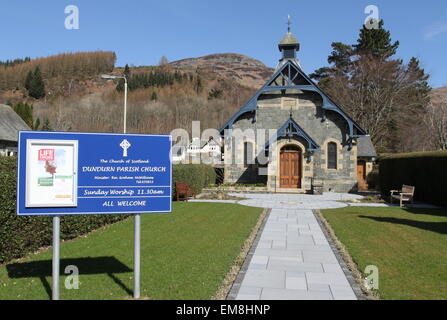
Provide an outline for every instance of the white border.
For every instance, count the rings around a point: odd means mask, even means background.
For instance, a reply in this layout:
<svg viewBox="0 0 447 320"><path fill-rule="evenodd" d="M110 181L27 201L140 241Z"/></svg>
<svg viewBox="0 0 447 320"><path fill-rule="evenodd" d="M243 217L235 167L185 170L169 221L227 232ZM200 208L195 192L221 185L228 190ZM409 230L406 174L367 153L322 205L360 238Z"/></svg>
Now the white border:
<svg viewBox="0 0 447 320"><path fill-rule="evenodd" d="M107 133L83 132L48 132L24 130L20 130L18 134L18 146L17 169L17 192L16 211L18 216L39 216L72 215L88 215L111 214L139 214L162 213L172 213L172 195L173 164L172 157L172 135L148 134L141 134ZM21 145L22 133L43 134L67 134L74 135L78 134L91 135L107 135L130 136L152 136L165 137L169 138L170 146L170 155L169 159L171 167L170 188L170 195L171 201L169 201L169 211L164 210L150 211L141 211L121 212L123 211L115 212L73 212L51 213L24 213L20 212L20 170L21 166L20 161L20 152Z"/></svg>
<svg viewBox="0 0 447 320"><path fill-rule="evenodd" d="M78 182L77 184L78 177L77 173L78 167L78 140L57 140L35 139L28 139L26 147L26 161L25 184L25 208L39 208L46 207L50 208L67 207L77 207L77 200ZM34 204L30 202L29 196L31 192L30 188L29 177L30 168L31 162L31 155L30 148L35 145L41 145L42 147L59 146L73 146L73 185L72 202L65 204L44 203Z"/></svg>

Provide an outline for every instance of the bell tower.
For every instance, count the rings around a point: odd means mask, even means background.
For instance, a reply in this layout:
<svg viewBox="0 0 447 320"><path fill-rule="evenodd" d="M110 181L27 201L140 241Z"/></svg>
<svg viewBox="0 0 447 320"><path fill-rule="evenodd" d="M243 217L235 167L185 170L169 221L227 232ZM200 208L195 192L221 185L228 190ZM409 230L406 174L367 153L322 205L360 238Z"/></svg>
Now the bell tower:
<svg viewBox="0 0 447 320"><path fill-rule="evenodd" d="M287 23L288 27L288 30L286 34L282 40L278 45L279 49L282 54L282 58L280 60L280 65L282 65L285 61L290 60L295 60L295 61L301 69L301 65L297 59L297 54L296 56L297 50L298 52L300 48L300 44L293 34L291 32L291 18L289 14Z"/></svg>

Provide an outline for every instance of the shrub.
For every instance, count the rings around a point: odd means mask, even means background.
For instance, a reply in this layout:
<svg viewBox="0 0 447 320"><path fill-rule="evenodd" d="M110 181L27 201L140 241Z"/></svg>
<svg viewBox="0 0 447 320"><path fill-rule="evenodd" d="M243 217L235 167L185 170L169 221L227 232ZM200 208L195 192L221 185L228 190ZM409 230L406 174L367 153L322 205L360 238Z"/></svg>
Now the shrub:
<svg viewBox="0 0 447 320"><path fill-rule="evenodd" d="M49 216L17 216L16 211L16 158L8 157L0 157L0 263L4 263L13 259L22 257L26 254L34 251L41 247L50 245L52 242L52 218ZM105 225L125 219L129 215L73 215L61 217L61 239L66 240L74 238Z"/></svg>
<svg viewBox="0 0 447 320"><path fill-rule="evenodd" d="M211 166L203 164L179 164L173 166L173 184L175 188L175 182L182 181L186 182L187 184L196 188L198 192L201 192L203 188L216 183L216 174L215 169Z"/></svg>
<svg viewBox="0 0 447 320"><path fill-rule="evenodd" d="M375 190L378 188L379 180L379 169L377 165L374 165L373 170L368 174L366 178L369 189L374 190Z"/></svg>
<svg viewBox="0 0 447 320"><path fill-rule="evenodd" d="M447 180L447 170L444 169L447 165L447 151L438 151L434 152L426 152L402 154L381 158L379 162L380 186L382 196L389 197L390 190L400 190L403 184L415 186L415 199L419 201L427 202L443 206L447 206L446 188L445 184Z"/></svg>

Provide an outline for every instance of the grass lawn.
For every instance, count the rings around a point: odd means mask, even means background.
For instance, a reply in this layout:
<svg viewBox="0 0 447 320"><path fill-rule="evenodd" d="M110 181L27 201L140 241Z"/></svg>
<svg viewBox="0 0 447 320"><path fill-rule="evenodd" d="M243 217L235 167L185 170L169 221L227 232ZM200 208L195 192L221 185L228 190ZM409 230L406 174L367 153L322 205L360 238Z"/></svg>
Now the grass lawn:
<svg viewBox="0 0 447 320"><path fill-rule="evenodd" d="M230 204L204 203L174 203L172 214L147 214L141 216L141 296L151 299L209 299L215 294L260 216L262 209ZM129 219L93 232L87 236L70 241L61 244L61 299L122 299L132 296L133 280L133 219ZM0 299L49 299L51 295L51 248L37 254L33 254L16 263L0 266ZM80 273L80 285L78 290L66 290L64 284L67 275L63 272L67 265L77 265Z"/></svg>
<svg viewBox="0 0 447 320"><path fill-rule="evenodd" d="M333 228L338 238L346 247L349 253L358 266L360 271L364 270L367 265L376 265L379 269L379 291L381 299L447 299L447 209L412 209L388 208L348 207L343 209L322 210L322 214Z"/></svg>

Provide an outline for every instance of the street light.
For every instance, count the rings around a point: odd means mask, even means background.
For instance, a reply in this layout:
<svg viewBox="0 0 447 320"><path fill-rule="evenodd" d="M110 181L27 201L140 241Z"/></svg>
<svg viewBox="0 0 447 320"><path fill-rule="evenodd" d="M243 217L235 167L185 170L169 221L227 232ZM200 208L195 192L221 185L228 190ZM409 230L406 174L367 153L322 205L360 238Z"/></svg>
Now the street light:
<svg viewBox="0 0 447 320"><path fill-rule="evenodd" d="M140 298L140 238L141 222L140 218L140 214L134 214L134 298L136 299ZM126 134L127 112L127 78L123 75L124 76L119 76L103 74L100 78L107 79L124 79L124 121L123 119L124 125L124 134Z"/></svg>
<svg viewBox="0 0 447 320"><path fill-rule="evenodd" d="M103 74L102 76L101 74L101 78L106 79L124 79L124 120L123 118L124 126L124 133L128 133L126 132L127 114L127 86L128 88L127 82L127 78L124 76L119 76Z"/></svg>

